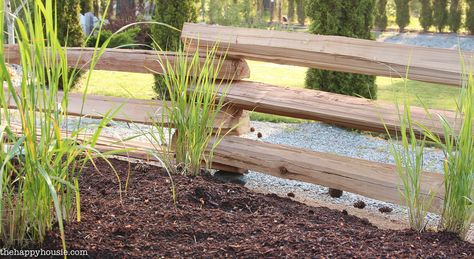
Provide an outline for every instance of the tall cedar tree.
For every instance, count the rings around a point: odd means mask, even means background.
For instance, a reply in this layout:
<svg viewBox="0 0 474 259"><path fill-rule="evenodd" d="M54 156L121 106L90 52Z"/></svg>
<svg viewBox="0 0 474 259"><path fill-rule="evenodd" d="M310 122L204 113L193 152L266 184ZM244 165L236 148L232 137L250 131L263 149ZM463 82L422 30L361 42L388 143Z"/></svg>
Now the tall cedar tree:
<svg viewBox="0 0 474 259"><path fill-rule="evenodd" d="M56 6L57 14L55 14L57 18L57 35L58 39L63 46L72 47L78 47L83 46L84 40L84 33L80 24L80 0L57 0L53 2ZM70 75L75 75L75 78L73 80L72 89L78 85L79 79L83 73L74 69L70 69ZM63 85L59 84L59 89L63 89Z"/></svg>
<svg viewBox="0 0 474 259"><path fill-rule="evenodd" d="M306 15L305 10L305 0L296 0L297 6L296 4L296 9L298 20L298 22L300 25L304 25L305 23ZM311 0L306 0L306 1L311 2Z"/></svg>
<svg viewBox="0 0 474 259"><path fill-rule="evenodd" d="M375 4L375 0L307 0L306 10L308 16L312 22L310 27L310 31L315 34L344 36L348 37L364 39L372 39L371 30L373 23L373 16ZM345 73L315 69L309 69L306 78L306 87L312 89L319 89L324 91L375 99L376 93L375 77L373 76Z"/></svg>
<svg viewBox="0 0 474 259"><path fill-rule="evenodd" d="M467 0L466 15L466 28L470 33L474 35L474 0Z"/></svg>
<svg viewBox="0 0 474 259"><path fill-rule="evenodd" d="M212 24L217 24L222 20L221 18L224 6L224 3L221 1L223 0L210 0L208 6L207 14L209 19L209 23Z"/></svg>
<svg viewBox="0 0 474 259"><path fill-rule="evenodd" d="M92 0L80 0L81 13L93 12L94 8L94 1Z"/></svg>
<svg viewBox="0 0 474 259"><path fill-rule="evenodd" d="M244 24L249 27L251 27L254 22L254 18L255 16L253 12L253 1L251 0L242 0L241 4L240 2L241 8L240 12L243 19Z"/></svg>
<svg viewBox="0 0 474 259"><path fill-rule="evenodd" d="M451 0L449 11L448 23L451 31L457 33L459 30L461 26L461 20L462 12L461 1L459 0Z"/></svg>
<svg viewBox="0 0 474 259"><path fill-rule="evenodd" d="M200 0L200 4L199 11L201 15L201 20L204 21L206 16L206 0Z"/></svg>
<svg viewBox="0 0 474 259"><path fill-rule="evenodd" d="M438 31L438 32L442 32L445 26L447 25L448 17L447 5L448 1L446 0L434 0L433 3L433 23L436 27Z"/></svg>
<svg viewBox="0 0 474 259"><path fill-rule="evenodd" d="M174 0L156 0L155 5L156 3L155 12L153 18L154 21L167 24L177 29L181 30L185 22L197 22L197 12L194 0L182 0L178 1ZM151 25L151 34L153 39L160 48L167 51L175 51L179 50L181 46L180 35L180 31L177 31L162 25ZM154 91L163 99L167 98L167 89L163 82L163 77L155 74L155 80Z"/></svg>
<svg viewBox="0 0 474 259"><path fill-rule="evenodd" d="M295 15L295 0L288 0L288 19L289 23L292 23L294 21Z"/></svg>
<svg viewBox="0 0 474 259"><path fill-rule="evenodd" d="M382 31L385 31L387 27L388 21L386 10L387 2L387 0L377 0L377 4L375 16L375 24L376 28Z"/></svg>
<svg viewBox="0 0 474 259"><path fill-rule="evenodd" d="M58 37L62 45L70 47L78 47L83 45L83 39L84 35L80 23L80 0L56 0L56 2L58 13L57 17L58 21Z"/></svg>
<svg viewBox="0 0 474 259"><path fill-rule="evenodd" d="M410 15L409 4L410 0L395 0L396 8L396 22L399 27L401 33L402 32L403 32L406 26L408 26L410 22Z"/></svg>
<svg viewBox="0 0 474 259"><path fill-rule="evenodd" d="M433 24L433 13L432 0L421 0L421 11L419 19L420 23L420 24L425 32L429 31L430 28Z"/></svg>

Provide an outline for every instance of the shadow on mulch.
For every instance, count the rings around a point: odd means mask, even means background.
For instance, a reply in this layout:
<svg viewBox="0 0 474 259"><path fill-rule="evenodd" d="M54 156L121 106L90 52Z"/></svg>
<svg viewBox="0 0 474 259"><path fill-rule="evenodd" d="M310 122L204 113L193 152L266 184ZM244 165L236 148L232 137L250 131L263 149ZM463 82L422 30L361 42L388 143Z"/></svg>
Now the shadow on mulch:
<svg viewBox="0 0 474 259"><path fill-rule="evenodd" d="M463 241L450 234L429 232L421 234L411 231L382 230L372 225L366 220L336 210L312 207L274 195L266 195L254 193L241 186L222 183L207 175L193 178L173 176L177 186L178 202L175 206L171 198L169 178L158 168L152 167L148 170L132 171L128 193L124 194L122 203L119 198L117 179L105 162L96 161L101 173L96 172L92 166L88 167L81 176L82 222L67 224L66 229L67 243L68 249L79 249L88 251L89 258L155 258L160 256L167 257L306 257L354 257L358 258L377 257L474 257L474 245ZM57 233L51 233L44 242L43 249L61 249L60 241ZM118 172L122 174L122 179L126 179L128 163L117 160L111 160Z"/></svg>

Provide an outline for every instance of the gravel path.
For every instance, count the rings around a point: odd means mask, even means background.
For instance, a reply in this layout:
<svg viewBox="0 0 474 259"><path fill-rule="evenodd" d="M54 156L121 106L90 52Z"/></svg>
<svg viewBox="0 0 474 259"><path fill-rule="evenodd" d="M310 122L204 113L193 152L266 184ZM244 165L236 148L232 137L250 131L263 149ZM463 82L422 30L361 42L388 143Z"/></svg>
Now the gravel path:
<svg viewBox="0 0 474 259"><path fill-rule="evenodd" d="M453 49L457 50L459 49L466 51L474 51L474 36L461 36L454 34L429 34L407 33L384 33L379 36L378 41L390 43L412 45L427 47L431 47Z"/></svg>

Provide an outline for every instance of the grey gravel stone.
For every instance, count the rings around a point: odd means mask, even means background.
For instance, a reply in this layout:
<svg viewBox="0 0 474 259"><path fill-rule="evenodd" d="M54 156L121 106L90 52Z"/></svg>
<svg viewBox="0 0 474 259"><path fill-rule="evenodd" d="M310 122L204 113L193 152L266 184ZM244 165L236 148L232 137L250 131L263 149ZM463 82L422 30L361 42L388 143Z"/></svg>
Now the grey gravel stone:
<svg viewBox="0 0 474 259"><path fill-rule="evenodd" d="M444 48L456 50L460 49L464 51L474 51L474 36L465 35L449 34L429 34L407 33L383 33L378 39L378 41L389 43L412 45L420 46L425 47L429 47Z"/></svg>

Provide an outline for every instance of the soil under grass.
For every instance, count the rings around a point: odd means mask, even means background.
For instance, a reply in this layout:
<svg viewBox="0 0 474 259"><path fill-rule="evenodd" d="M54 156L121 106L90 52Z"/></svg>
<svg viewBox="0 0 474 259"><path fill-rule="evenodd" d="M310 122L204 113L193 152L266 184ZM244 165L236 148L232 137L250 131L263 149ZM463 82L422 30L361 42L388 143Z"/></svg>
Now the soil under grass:
<svg viewBox="0 0 474 259"><path fill-rule="evenodd" d="M100 174L90 165L81 176L82 222L67 224L66 229L67 243L68 249L88 250L89 258L152 258L161 257L245 257L249 258L262 257L317 257L321 256L346 258L387 257L474 257L474 244L464 242L450 234L429 232L421 234L410 231L381 230L371 224L365 219L360 219L345 212L323 208L311 207L282 197L254 193L238 185L222 183L208 175L192 178L175 175L174 180L177 186L178 203L174 206L171 195L169 177L159 168L131 164L131 177L128 193L124 194L122 203L119 198L117 179L106 163L97 161ZM57 234L51 233L43 245L43 249L60 249L60 241ZM125 180L129 164L123 161L110 160Z"/></svg>

